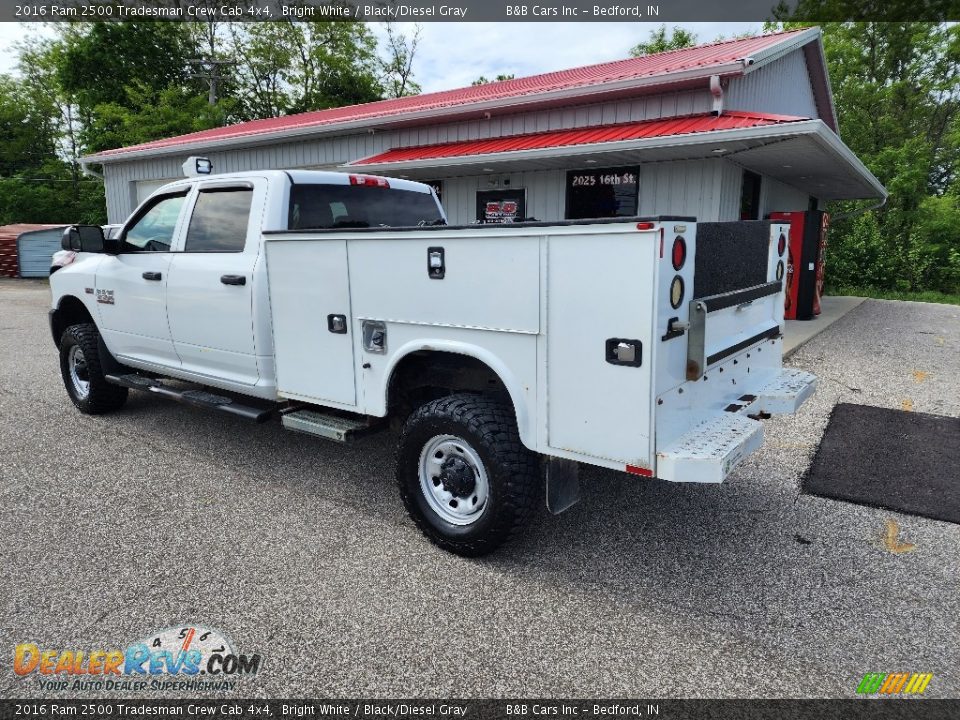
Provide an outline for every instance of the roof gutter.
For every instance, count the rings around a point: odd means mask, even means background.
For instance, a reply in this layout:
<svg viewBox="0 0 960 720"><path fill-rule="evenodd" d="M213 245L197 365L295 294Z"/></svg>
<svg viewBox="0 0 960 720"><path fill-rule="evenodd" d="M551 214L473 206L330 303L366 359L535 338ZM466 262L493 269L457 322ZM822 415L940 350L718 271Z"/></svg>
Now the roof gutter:
<svg viewBox="0 0 960 720"><path fill-rule="evenodd" d="M636 90L664 87L700 80L708 80L714 75L724 77L743 74L746 66L740 59L725 64L621 81L468 104L429 109L400 116L390 115L322 125L312 125L306 122L300 127L295 126L267 132L241 132L231 137L186 141L182 143L122 151L100 153L84 157L80 161L107 164L151 157L192 154L198 151L220 151L242 146L267 143L278 140L293 142L306 136L344 134L354 131L367 131L373 128L394 125L399 121L406 123L422 122L491 111L516 111L534 105L552 102L592 98L625 90Z"/></svg>

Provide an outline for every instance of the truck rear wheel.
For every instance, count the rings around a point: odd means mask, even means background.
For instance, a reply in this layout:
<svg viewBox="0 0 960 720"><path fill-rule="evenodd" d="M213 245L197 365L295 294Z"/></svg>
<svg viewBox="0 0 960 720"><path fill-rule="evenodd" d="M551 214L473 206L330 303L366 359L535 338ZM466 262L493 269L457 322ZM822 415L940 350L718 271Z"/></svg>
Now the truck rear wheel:
<svg viewBox="0 0 960 720"><path fill-rule="evenodd" d="M536 455L525 448L520 441L512 408L493 399L477 395L459 394L432 401L422 406L406 421L399 443L397 477L401 496L408 511L420 530L439 547L459 555L477 556L489 553L516 535L532 517L540 491L540 472Z"/></svg>
<svg viewBox="0 0 960 720"><path fill-rule="evenodd" d="M85 414L102 414L121 408L127 400L128 389L107 382L102 371L99 349L99 334L95 325L90 323L69 326L64 332L60 344L60 362L62 378L69 396L78 409Z"/></svg>

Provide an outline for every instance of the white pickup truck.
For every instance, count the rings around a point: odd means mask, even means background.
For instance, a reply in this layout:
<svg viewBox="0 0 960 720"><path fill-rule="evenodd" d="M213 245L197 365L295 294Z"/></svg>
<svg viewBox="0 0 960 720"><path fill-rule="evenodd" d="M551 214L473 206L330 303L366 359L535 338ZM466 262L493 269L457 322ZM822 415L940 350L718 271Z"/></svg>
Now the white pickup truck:
<svg viewBox="0 0 960 720"><path fill-rule="evenodd" d="M737 462L762 444L762 419L772 413L792 413L815 390L815 376L782 367L784 253L789 225L769 222L699 223L691 218L620 218L609 220L449 227L431 187L407 180L316 171L263 171L189 177L162 187L141 204L114 239L105 239L99 226L72 226L64 232L64 247L78 252L78 260L51 276L51 327L67 392L82 413L103 413L121 409L131 388L261 422L278 417L285 428L339 441L395 423L400 431L396 475L401 498L420 529L440 547L466 556L488 553L521 529L545 494L549 510L559 513L579 499L579 462L670 481L722 482Z"/></svg>

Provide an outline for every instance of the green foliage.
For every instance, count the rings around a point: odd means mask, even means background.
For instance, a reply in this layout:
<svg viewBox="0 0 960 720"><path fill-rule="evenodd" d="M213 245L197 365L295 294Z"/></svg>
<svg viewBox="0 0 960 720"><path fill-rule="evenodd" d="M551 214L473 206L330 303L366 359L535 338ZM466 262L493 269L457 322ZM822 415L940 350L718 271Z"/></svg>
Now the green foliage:
<svg viewBox="0 0 960 720"><path fill-rule="evenodd" d="M482 75L475 80L471 82L471 86L478 86L494 82L500 82L515 79L515 74L506 74L500 73L492 80Z"/></svg>
<svg viewBox="0 0 960 720"><path fill-rule="evenodd" d="M927 22L844 22L822 24L825 51L843 140L888 189L890 196L885 206L865 217L837 221L831 230L828 274L835 285L902 291L934 290L957 293L960 240L956 199L960 193L960 26ZM799 9L840 7L825 0L804 0ZM853 207L847 202L830 209L842 215ZM804 23L784 23L783 28L803 27Z"/></svg>
<svg viewBox="0 0 960 720"><path fill-rule="evenodd" d="M690 47L696 44L697 36L678 26L673 26L669 36L665 23L656 30L650 31L649 38L646 42L640 42L630 50L630 56L637 57Z"/></svg>
<svg viewBox="0 0 960 720"><path fill-rule="evenodd" d="M372 101L382 98L384 90L379 81L375 38L364 24L356 22L281 22L250 23L232 30L232 48L239 61L235 74L238 96L238 116L243 119L254 119Z"/></svg>

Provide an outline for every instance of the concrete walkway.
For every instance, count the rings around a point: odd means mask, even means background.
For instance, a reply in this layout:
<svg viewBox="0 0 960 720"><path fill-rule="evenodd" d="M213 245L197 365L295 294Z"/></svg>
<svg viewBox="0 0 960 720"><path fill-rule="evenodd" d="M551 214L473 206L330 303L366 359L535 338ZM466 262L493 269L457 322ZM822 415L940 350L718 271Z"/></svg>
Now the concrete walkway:
<svg viewBox="0 0 960 720"><path fill-rule="evenodd" d="M789 356L805 343L865 301L866 298L847 296L828 296L821 298L821 313L812 320L803 321L795 320L787 320L783 348L784 357Z"/></svg>

